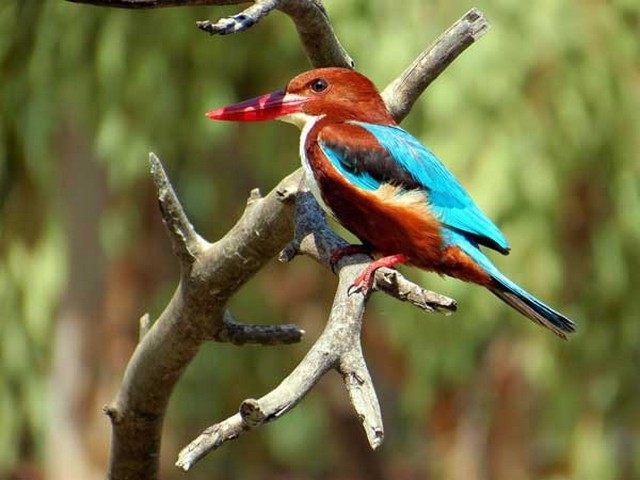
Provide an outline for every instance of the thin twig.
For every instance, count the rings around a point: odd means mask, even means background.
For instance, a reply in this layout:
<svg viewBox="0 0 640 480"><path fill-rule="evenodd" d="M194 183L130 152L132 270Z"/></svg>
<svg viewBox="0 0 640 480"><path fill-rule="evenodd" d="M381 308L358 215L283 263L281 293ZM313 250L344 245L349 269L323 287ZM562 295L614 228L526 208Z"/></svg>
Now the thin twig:
<svg viewBox="0 0 640 480"><path fill-rule="evenodd" d="M235 345L256 344L265 346L297 343L301 341L305 331L292 324L278 325L246 324L238 322L234 319L229 311L225 311L222 328L215 334L214 340L220 342L227 342Z"/></svg>
<svg viewBox="0 0 640 480"><path fill-rule="evenodd" d="M223 18L214 23L208 20L197 22L199 28L211 34L218 34L223 35L241 32L251 27L275 9L279 10L288 15L294 23L310 63L316 68L331 66L338 66L348 68L353 68L354 62L340 43L334 32L327 13L321 0L256 0L255 4L235 15Z"/></svg>
<svg viewBox="0 0 640 480"><path fill-rule="evenodd" d="M215 34L224 35L241 32L256 24L265 16L278 7L282 0L256 0L254 4L241 12L230 17L226 17L222 18L215 23L207 20L197 22L197 27L213 35Z"/></svg>
<svg viewBox="0 0 640 480"><path fill-rule="evenodd" d="M151 174L157 190L159 205L162 213L162 217L170 237L174 253L184 262L188 264L192 263L200 253L208 248L211 245L198 235L186 215L161 163L158 158L154 153L149 153L149 159L151 170Z"/></svg>
<svg viewBox="0 0 640 480"><path fill-rule="evenodd" d="M147 9L184 6L219 6L246 3L250 0L66 0L73 3L89 4L102 7L130 9Z"/></svg>

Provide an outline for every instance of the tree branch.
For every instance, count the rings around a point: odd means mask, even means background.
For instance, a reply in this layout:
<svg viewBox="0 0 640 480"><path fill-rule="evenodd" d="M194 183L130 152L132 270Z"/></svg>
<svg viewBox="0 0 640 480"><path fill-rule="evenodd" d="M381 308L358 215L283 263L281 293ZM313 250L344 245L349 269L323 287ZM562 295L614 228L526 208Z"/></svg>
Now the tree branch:
<svg viewBox="0 0 640 480"><path fill-rule="evenodd" d="M241 32L251 27L276 8L289 16L294 23L311 65L316 68L334 66L353 68L354 62L340 43L334 32L325 9L321 0L256 0L254 4L238 14L220 19L215 24L208 20L196 23L199 28L212 34L218 34L222 35Z"/></svg>
<svg viewBox="0 0 640 480"><path fill-rule="evenodd" d="M66 0L73 3L89 4L102 7L130 9L146 9L170 7L193 6L216 6L231 5L247 3L251 0Z"/></svg>
<svg viewBox="0 0 640 480"><path fill-rule="evenodd" d="M212 34L218 34L222 35L241 32L251 27L276 8L289 16L294 23L310 63L316 68L330 66L353 68L354 62L340 43L334 32L327 14L321 0L255 0L252 5L243 11L231 17L225 17L214 23L208 20L197 22L197 27ZM75 3L83 3L99 6L132 9L144 9L168 7L213 5L218 6L248 3L248 0L66 0Z"/></svg>
<svg viewBox="0 0 640 480"><path fill-rule="evenodd" d="M105 410L113 424L109 478L126 479L157 478L159 451L163 418L171 392L182 373L206 340L268 343L298 341L304 333L290 325L270 327L242 325L232 320L226 309L227 300L271 258L284 248L294 233L294 200L297 196L295 238L280 257L291 260L298 252L309 255L328 268L331 251L345 243L329 229L316 204L307 192L298 193L303 171L298 170L286 178L265 197L253 190L241 219L223 238L212 244L201 238L190 224L158 159L152 155L152 175L156 184L163 220L181 266L180 282L169 304L151 327L148 317L142 323L139 343L127 367L121 387L114 401ZM360 345L361 325L366 299L362 294L347 295L348 289L369 259L365 254L342 258L338 265L339 286L325 331L300 363L281 384L258 400L244 400L238 414L208 429L180 455L179 466L187 469L207 452L245 431L277 418L295 406L328 370L335 369L342 375L352 403L373 449L382 443L383 430L379 405ZM415 63L384 91L385 100L398 121L405 116L423 89L483 31L484 16L475 11L475 20L467 14L418 58ZM350 67L354 64L336 38L320 0L261 0L247 10L254 23L276 7L293 19L311 63L316 67L328 65ZM428 311L454 311L456 306L453 300L427 291L408 281L396 271L382 269L376 274L374 287ZM126 8L150 8L170 6L239 4L239 0L70 0L80 3ZM240 18L231 31L239 31L248 27L252 20Z"/></svg>
<svg viewBox="0 0 640 480"><path fill-rule="evenodd" d="M413 63L397 78L383 90L382 96L394 119L399 123L409 112L420 95L444 70L459 55L489 30L490 25L487 19L479 10L472 8L446 31L431 45L419 55Z"/></svg>
<svg viewBox="0 0 640 480"><path fill-rule="evenodd" d="M257 191L253 192L244 213L234 227L220 240L212 244L197 239L198 248L188 249L190 239L201 237L182 234L191 227L157 158L152 156L153 176L157 189L164 221L181 265L181 279L172 299L158 319L141 339L128 364L123 381L115 399L105 410L113 424L109 478L126 479L156 478L163 418L169 398L177 380L205 341L229 335L230 322L225 320L225 306L230 297L285 245L293 233L293 202L301 175L297 172L283 179L277 187L264 198ZM265 331L261 343L276 343L291 333L291 326L282 326L271 331L274 340L264 341Z"/></svg>
<svg viewBox="0 0 640 480"><path fill-rule="evenodd" d="M361 350L355 360L345 354L358 350L362 317L364 312L365 298L360 294L348 296L347 291L361 269L353 264L341 269L339 285L329 319L324 331L304 358L294 370L273 390L257 400L249 399L242 402L239 413L207 429L195 440L180 452L176 465L184 470L188 470L200 459L210 451L245 432L277 418L289 411L302 399L328 370L341 365L345 382L352 383L351 379L357 377L362 382L369 382L368 393L373 391L370 377L364 366ZM350 391L356 397L363 420L368 437L376 439L374 446L379 445L382 437L382 426L380 410L375 394L366 396L353 387Z"/></svg>
<svg viewBox="0 0 640 480"><path fill-rule="evenodd" d="M151 175L156 186L158 199L163 221L168 232L172 245L173 250L184 265L191 265L202 252L209 248L210 244L197 234L187 217L170 183L164 168L155 154L151 153L150 157Z"/></svg>
<svg viewBox="0 0 640 480"><path fill-rule="evenodd" d="M291 324L281 325L246 324L235 321L227 309L223 318L223 326L214 336L214 340L221 342L227 342L236 345L252 344L267 345L273 345L297 343L300 342L305 332L296 326Z"/></svg>
<svg viewBox="0 0 640 480"><path fill-rule="evenodd" d="M240 13L230 17L226 17L222 18L215 23L207 20L197 22L197 27L213 35L218 34L223 35L242 32L259 22L262 18L278 7L282 0L256 0L254 4Z"/></svg>
<svg viewBox="0 0 640 480"><path fill-rule="evenodd" d="M278 8L292 19L311 65L315 68L334 66L335 67L354 68L354 62L337 38L321 0L283 0Z"/></svg>
<svg viewBox="0 0 640 480"><path fill-rule="evenodd" d="M342 376L356 414L361 421L371 447L375 449L382 443L384 432L379 404L360 344L360 336L367 297L360 294L349 295L348 290L371 258L363 254L343 257L337 265L339 282L328 322L323 332L308 353L294 370L273 390L257 400L247 399L240 405L240 413L208 428L180 452L176 465L186 471L209 452L216 449L225 442L236 438L243 433L275 419L293 409L328 370L337 369ZM291 261L299 252L308 255L331 270L330 259L333 250L347 244L328 227L324 214L307 189L301 187L296 199L294 240L284 249L280 256L281 261ZM387 285L386 277L392 273L397 288L386 289L395 297L410 301L397 295L397 290L410 290L417 296L410 302L427 311L456 311L456 302L444 296L427 291L405 279L399 272L386 269L376 273L374 289L380 289L382 284Z"/></svg>

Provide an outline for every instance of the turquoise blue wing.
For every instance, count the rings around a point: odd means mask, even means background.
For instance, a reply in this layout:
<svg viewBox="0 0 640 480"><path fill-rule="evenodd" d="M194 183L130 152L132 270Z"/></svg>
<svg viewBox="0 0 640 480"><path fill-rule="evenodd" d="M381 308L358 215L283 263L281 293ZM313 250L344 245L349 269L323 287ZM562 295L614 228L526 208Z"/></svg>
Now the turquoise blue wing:
<svg viewBox="0 0 640 480"><path fill-rule="evenodd" d="M390 183L400 185L408 189L423 189L427 192L431 209L444 226L470 236L477 242L506 254L509 250L509 245L501 232L479 208L455 178L432 152L407 132L399 127L371 124L363 122L352 122L367 131L375 138L375 142L354 141L344 137L331 142L331 138L321 138L319 144L323 153L348 181L361 188L374 191L383 183ZM352 126L349 132L353 134Z"/></svg>

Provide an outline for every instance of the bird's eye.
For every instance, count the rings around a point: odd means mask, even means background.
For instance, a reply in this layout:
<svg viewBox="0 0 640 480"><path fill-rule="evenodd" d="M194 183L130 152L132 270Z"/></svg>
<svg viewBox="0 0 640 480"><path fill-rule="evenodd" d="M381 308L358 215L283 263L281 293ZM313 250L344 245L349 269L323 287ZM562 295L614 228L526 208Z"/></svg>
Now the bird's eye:
<svg viewBox="0 0 640 480"><path fill-rule="evenodd" d="M323 78L319 78L314 80L311 82L311 89L316 93L320 93L327 89L328 85L328 82Z"/></svg>

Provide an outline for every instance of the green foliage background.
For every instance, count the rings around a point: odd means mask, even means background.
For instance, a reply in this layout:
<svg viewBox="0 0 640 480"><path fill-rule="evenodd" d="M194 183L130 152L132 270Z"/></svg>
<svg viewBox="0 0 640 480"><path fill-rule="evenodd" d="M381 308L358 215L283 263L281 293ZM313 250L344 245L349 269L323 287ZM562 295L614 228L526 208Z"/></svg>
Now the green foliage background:
<svg viewBox="0 0 640 480"><path fill-rule="evenodd" d="M340 418L351 414L337 379L328 379L289 416L218 451L192 474L191 478L361 478L363 470L348 470L350 455L362 457L378 478L455 478L449 459L465 466L495 446L524 443L525 461L517 478L566 479L639 478L640 474L640 306L636 290L640 282L640 5L632 0L554 1L489 0L476 4L492 22L492 30L460 58L429 89L402 125L435 151L506 234L514 250L509 257L495 260L505 273L579 322L578 334L567 344L525 322L481 289L415 271L407 271L416 281L458 299L461 311L451 317L429 316L380 295L370 304L365 348L380 390L388 432L382 453L362 453L364 438L341 442ZM12 473L28 460L46 470L46 434L51 399L57 388L48 381L56 323L64 298L94 270L69 268L75 254L64 196L93 187L65 168L65 153L77 143L103 180L96 247L109 266L140 254L141 241L165 247L144 253L171 272L148 282L137 313L158 313L168 300L177 278L165 238L145 233L161 218L145 205L153 202L146 158L151 149L164 160L191 219L206 238L216 239L234 223L251 187L267 191L297 165L297 131L281 124L214 124L203 117L206 110L278 88L308 66L291 22L282 14L273 14L245 34L209 38L194 27L195 20L225 16L235 8L179 8L143 12L103 9L57 1L11 0L0 3L0 476ZM247 321L299 323L310 333L302 346L267 349L207 345L179 385L167 421L165 449L166 479L179 476L170 465L178 449L207 425L232 413L243 398L260 394L274 386L301 357L323 325L335 280L302 258L287 266L271 265L243 291L233 305L236 316ZM383 88L431 41L474 4L466 1L326 0L337 34L361 70ZM499 434L503 411L523 404L526 427L506 441ZM476 440L474 448L458 450L449 446L466 424ZM498 478L489 455L489 466L466 478ZM95 398L96 410L111 397ZM104 292L114 287L105 275ZM108 436L98 444L108 449Z"/></svg>

